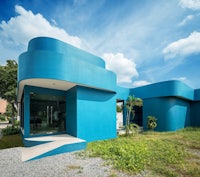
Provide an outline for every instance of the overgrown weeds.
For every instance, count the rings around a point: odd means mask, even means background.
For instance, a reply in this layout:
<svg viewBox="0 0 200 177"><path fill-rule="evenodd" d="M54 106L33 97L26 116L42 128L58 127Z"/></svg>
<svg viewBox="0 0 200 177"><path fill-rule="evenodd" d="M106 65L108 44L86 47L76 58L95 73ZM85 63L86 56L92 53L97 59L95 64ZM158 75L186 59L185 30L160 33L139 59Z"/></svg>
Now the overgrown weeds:
<svg viewBox="0 0 200 177"><path fill-rule="evenodd" d="M113 167L119 170L126 172L130 174L134 174L139 173L145 170L151 171L153 175L164 176L200 176L200 128L189 128L174 132L163 133L153 132L147 132L131 137L125 137L121 136L116 139L96 142L90 143L88 145L88 149L90 156L97 157L101 157L109 162L108 163L113 165ZM196 153L190 153L195 150Z"/></svg>

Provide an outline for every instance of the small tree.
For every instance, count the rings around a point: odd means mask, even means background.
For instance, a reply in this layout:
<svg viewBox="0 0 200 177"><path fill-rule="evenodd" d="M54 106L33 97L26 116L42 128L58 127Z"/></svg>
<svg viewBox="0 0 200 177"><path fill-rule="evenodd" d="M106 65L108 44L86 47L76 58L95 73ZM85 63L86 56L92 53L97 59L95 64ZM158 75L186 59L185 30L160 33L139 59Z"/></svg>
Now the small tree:
<svg viewBox="0 0 200 177"><path fill-rule="evenodd" d="M131 113L134 119L135 113L133 107L136 106L142 106L143 104L143 102L141 98L137 98L133 95L134 96L130 95L128 98L128 100L126 102L127 115L126 118L126 135L129 135L131 127L130 122Z"/></svg>
<svg viewBox="0 0 200 177"><path fill-rule="evenodd" d="M148 116L148 120L147 125L149 129L154 130L157 126L157 119L153 116Z"/></svg>
<svg viewBox="0 0 200 177"><path fill-rule="evenodd" d="M8 118L12 118L13 116L12 106L9 102L6 107L6 112L3 114ZM17 112L14 112L14 117L18 116L17 115ZM12 121L12 120L11 119L11 121Z"/></svg>

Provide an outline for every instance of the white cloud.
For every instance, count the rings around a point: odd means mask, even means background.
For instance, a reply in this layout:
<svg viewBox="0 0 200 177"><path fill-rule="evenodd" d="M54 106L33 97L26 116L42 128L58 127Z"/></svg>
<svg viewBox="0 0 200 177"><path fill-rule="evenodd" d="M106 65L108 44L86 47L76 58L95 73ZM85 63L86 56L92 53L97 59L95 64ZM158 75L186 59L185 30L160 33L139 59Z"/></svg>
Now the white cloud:
<svg viewBox="0 0 200 177"><path fill-rule="evenodd" d="M138 73L136 68L136 64L132 61L124 57L125 56L121 53L118 53L114 55L115 54L110 53L106 53L102 55L106 63L106 68L116 73L117 75L117 82L120 83L132 83L132 78L138 76Z"/></svg>
<svg viewBox="0 0 200 177"><path fill-rule="evenodd" d="M173 78L173 80L175 80L186 81L188 79L185 77L179 77L177 78Z"/></svg>
<svg viewBox="0 0 200 177"><path fill-rule="evenodd" d="M70 36L65 30L52 25L51 25L49 21L43 17L40 13L36 14L33 14L32 11L28 11L26 10L21 6L15 5L15 10L19 15L15 17L12 17L8 22L2 21L0 24L0 36L1 40L0 41L4 46L5 49L6 45L9 48L13 47L16 48L23 48L28 45L27 44L29 40L35 37L41 36L52 37L69 43L78 47L80 47L81 43L81 41L78 37L74 36Z"/></svg>
<svg viewBox="0 0 200 177"><path fill-rule="evenodd" d="M194 10L200 10L200 0L180 0L179 3L182 8L186 8Z"/></svg>
<svg viewBox="0 0 200 177"><path fill-rule="evenodd" d="M144 80L139 80L141 81L134 81L133 84L134 87L138 87L148 85L152 83Z"/></svg>
<svg viewBox="0 0 200 177"><path fill-rule="evenodd" d="M165 56L165 59L170 59L174 58L178 56L182 56L182 57L197 53L200 53L200 32L196 32L196 31L192 33L187 37L182 39L181 39L170 44L165 48L164 48L163 52Z"/></svg>
<svg viewBox="0 0 200 177"><path fill-rule="evenodd" d="M185 17L178 25L179 26L183 26L193 19L194 17L194 15L189 15Z"/></svg>

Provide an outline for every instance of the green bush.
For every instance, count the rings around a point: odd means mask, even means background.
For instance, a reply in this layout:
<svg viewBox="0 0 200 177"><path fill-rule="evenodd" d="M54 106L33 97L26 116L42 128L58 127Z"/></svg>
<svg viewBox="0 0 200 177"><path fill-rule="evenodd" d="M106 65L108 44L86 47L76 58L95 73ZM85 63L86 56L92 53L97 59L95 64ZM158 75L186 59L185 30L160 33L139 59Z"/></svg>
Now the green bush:
<svg viewBox="0 0 200 177"><path fill-rule="evenodd" d="M0 121L6 121L6 117L5 116L0 114Z"/></svg>
<svg viewBox="0 0 200 177"><path fill-rule="evenodd" d="M20 128L17 126L7 126L6 128L2 129L2 133L4 136L8 135L12 135L20 133Z"/></svg>

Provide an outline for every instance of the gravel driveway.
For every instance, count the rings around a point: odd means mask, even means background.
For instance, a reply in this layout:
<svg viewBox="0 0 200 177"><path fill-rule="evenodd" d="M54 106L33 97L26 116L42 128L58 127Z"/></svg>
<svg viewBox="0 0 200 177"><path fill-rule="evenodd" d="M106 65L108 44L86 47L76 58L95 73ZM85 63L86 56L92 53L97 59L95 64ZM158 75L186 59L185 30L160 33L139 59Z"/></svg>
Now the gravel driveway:
<svg viewBox="0 0 200 177"><path fill-rule="evenodd" d="M47 157L42 159L25 162L21 162L21 153L22 147L18 147L16 148L12 148L8 149L0 150L0 176L5 177L107 177L111 176L115 177L119 176L120 177L128 177L129 175L117 172L113 170L110 166L106 165L104 161L100 158L81 157L77 152L73 153L66 153L58 155Z"/></svg>

